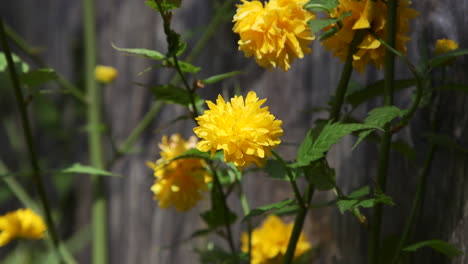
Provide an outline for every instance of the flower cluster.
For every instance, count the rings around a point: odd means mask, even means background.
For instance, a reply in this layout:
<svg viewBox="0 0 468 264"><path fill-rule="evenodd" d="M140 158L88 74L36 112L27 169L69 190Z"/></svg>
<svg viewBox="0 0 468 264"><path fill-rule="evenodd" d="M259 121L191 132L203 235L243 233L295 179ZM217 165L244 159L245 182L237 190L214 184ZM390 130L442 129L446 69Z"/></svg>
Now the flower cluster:
<svg viewBox="0 0 468 264"><path fill-rule="evenodd" d="M359 1L353 0L340 0L338 6L330 16L333 18L337 18L350 11L351 15L344 18L341 22L341 28L334 35L323 41L323 45L329 50L332 50L334 55L345 61L351 43L357 30L362 29L368 29L381 38L385 39L387 20L386 16L387 12L387 3L382 0L363 0ZM364 37L363 41L358 45L358 50L353 56L353 67L360 72L364 72L365 67L368 63L372 63L380 69L383 65L386 49L380 41L371 33L367 33ZM395 45L396 43L396 49L403 53L406 53L406 42L411 39L407 36L409 30L409 21L418 15L417 11L409 7L410 3L408 0L400 0L398 6L397 29Z"/></svg>
<svg viewBox="0 0 468 264"><path fill-rule="evenodd" d="M272 155L271 150L279 145L281 141L279 137L284 133L281 127L282 121L278 120L269 112L268 107L260 107L267 99L259 100L255 92L250 91L245 99L241 96L236 96L226 103L222 96L219 95L215 105L212 101L207 101L209 109L203 115L196 118L199 126L194 128L195 134L202 139L196 146L202 152L211 151L212 156L218 150L224 150L224 160L227 162L232 162L240 169L253 163L260 167L264 164L265 160Z"/></svg>
<svg viewBox="0 0 468 264"><path fill-rule="evenodd" d="M13 239L17 238L38 239L42 239L47 228L44 222L40 216L35 213L30 209L19 209L1 216L0 217L0 246L3 246L7 244Z"/></svg>
<svg viewBox="0 0 468 264"><path fill-rule="evenodd" d="M252 249L251 250L251 264L258 264L281 263L288 246L289 239L292 233L293 223L286 224L278 217L270 214L266 219L260 228L253 230L251 240ZM295 258L301 255L310 249L311 249L311 245L307 240L303 232L301 233L294 254ZM248 252L248 237L247 233L242 233L242 251Z"/></svg>
<svg viewBox="0 0 468 264"><path fill-rule="evenodd" d="M284 71L288 71L292 62L296 58L303 58L305 54L310 53L311 49L308 46L314 38L307 23L311 19L315 18L314 14L304 9L303 6L308 0L271 0L264 5L258 0L250 1L242 0L242 4L238 6L237 12L233 19L234 24L233 31L240 35L239 46L239 50L243 51L247 57L253 56L259 65L268 69L280 66Z"/></svg>
<svg viewBox="0 0 468 264"><path fill-rule="evenodd" d="M178 134L174 134L169 138L164 135L159 145L161 158L155 162L147 162L147 165L154 170L155 182L151 189L154 193L154 199L158 200L160 208L167 208L173 205L177 211L186 211L192 208L202 197L202 192L207 190L207 183L211 181L211 177L206 169L206 164L202 159L194 158L188 158L171 160L188 150L195 148L197 140L193 135L187 142Z"/></svg>

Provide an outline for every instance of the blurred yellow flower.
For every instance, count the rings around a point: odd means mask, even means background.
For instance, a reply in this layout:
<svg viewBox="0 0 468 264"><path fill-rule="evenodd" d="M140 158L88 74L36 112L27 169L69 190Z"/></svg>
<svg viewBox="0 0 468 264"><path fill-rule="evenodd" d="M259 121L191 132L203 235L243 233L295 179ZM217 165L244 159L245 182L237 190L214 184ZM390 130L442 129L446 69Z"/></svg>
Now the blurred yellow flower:
<svg viewBox="0 0 468 264"><path fill-rule="evenodd" d="M334 55L345 61L347 56L349 47L355 33L359 29L369 29L381 38L385 40L386 28L387 2L382 0L363 0L359 1L353 0L339 0L339 4L331 16L333 18L339 17L350 10L352 14L341 21L341 27L337 33L322 42L326 49L333 51ZM353 67L360 72L363 73L367 64L372 63L379 69L383 67L386 49L371 33L367 33L358 47L358 51L353 56ZM412 3L407 0L400 0L398 4L397 19L396 49L403 53L406 53L406 42L410 40L408 35L409 29L409 21L418 15L417 11L408 6Z"/></svg>
<svg viewBox="0 0 468 264"><path fill-rule="evenodd" d="M158 206L162 208L167 208L173 205L177 211L186 211L192 208L202 197L202 192L207 190L207 183L211 181L211 177L206 169L206 165L203 159L193 158L181 159L170 161L172 159L188 150L195 148L197 141L196 137L192 136L187 142L182 138L180 134L174 134L169 138L165 135L159 145L161 158L155 162L147 162L147 165L154 170L155 182L151 189L154 193L154 199L159 200Z"/></svg>
<svg viewBox="0 0 468 264"><path fill-rule="evenodd" d="M455 50L459 48L458 43L450 39L438 39L436 42L434 53L437 55L438 55L449 52Z"/></svg>
<svg viewBox="0 0 468 264"><path fill-rule="evenodd" d="M12 212L7 213L4 215L0 216L0 246L3 246L7 244L13 239L17 238L38 239L42 239L47 228L46 225L40 216L35 213L30 209L19 209Z"/></svg>
<svg viewBox="0 0 468 264"><path fill-rule="evenodd" d="M258 166L262 166L268 157L272 155L271 150L279 145L281 141L279 137L284 133L281 127L282 121L278 120L270 113L268 107L260 107L267 99L259 100L255 92L250 91L245 99L241 96L236 96L226 103L221 95L219 95L215 105L212 101L207 101L209 109L203 115L196 118L199 126L194 128L195 134L202 139L197 145L198 149L203 152L210 151L212 156L218 150L224 150L224 159L227 163L232 161L239 169L254 163Z"/></svg>
<svg viewBox="0 0 468 264"><path fill-rule="evenodd" d="M95 79L100 82L103 83L109 83L113 81L117 76L118 73L116 69L110 66L97 65L95 69Z"/></svg>
<svg viewBox="0 0 468 264"><path fill-rule="evenodd" d="M252 246L251 255L251 264L266 264L281 263L286 251L293 227L293 223L286 224L278 217L274 215L269 215L260 228L253 230L251 241ZM303 232L301 233L294 254L294 258L298 257L310 249L311 249L311 245L307 240ZM242 252L248 252L248 234L244 232L241 237L242 241Z"/></svg>
<svg viewBox="0 0 468 264"><path fill-rule="evenodd" d="M292 62L296 58L303 58L305 54L310 53L311 49L308 46L315 37L311 33L310 28L307 23L311 19L315 18L314 14L304 9L303 6L309 0L271 0L263 4L259 1L255 0L251 1L242 0L242 4L238 5L237 12L233 19L234 24L233 31L240 35L239 46L239 50L242 50L247 57L253 56L259 65L269 69L280 66L284 71L288 71Z"/></svg>

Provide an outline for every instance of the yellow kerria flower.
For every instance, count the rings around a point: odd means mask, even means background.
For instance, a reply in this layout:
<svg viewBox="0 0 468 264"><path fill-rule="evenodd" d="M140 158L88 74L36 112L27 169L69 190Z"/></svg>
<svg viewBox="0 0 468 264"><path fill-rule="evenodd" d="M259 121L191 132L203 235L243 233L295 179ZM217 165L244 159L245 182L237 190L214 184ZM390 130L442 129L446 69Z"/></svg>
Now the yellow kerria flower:
<svg viewBox="0 0 468 264"><path fill-rule="evenodd" d="M109 83L113 81L117 76L118 73L116 69L112 67L109 66L97 65L95 69L95 79L100 82L103 83Z"/></svg>
<svg viewBox="0 0 468 264"><path fill-rule="evenodd" d="M192 208L202 197L202 192L207 190L207 183L211 181L211 177L206 169L206 163L201 159L196 158L180 159L168 162L168 161L189 150L195 148L197 141L196 137L192 136L187 142L182 138L180 134L173 134L168 141L168 136L163 136L161 143L159 145L161 158L155 162L147 162L147 165L154 170L155 182L151 189L154 193L154 199L159 201L158 205L162 208L167 208L173 205L177 211L186 211Z"/></svg>
<svg viewBox="0 0 468 264"><path fill-rule="evenodd" d="M359 29L369 29L381 38L385 40L386 28L387 3L382 0L370 1L372 0L339 0L339 4L330 17L336 18L351 10L352 14L341 21L342 26L340 30L332 36L322 42L327 49L333 51L334 55L345 61L347 56L349 47L355 33ZM358 51L353 56L353 67L360 72L363 73L367 64L372 63L379 69L383 67L386 49L372 34L367 33L358 47ZM396 49L405 54L407 49L405 44L411 39L407 35L409 31L409 21L418 15L417 11L409 7L411 2L404 0L400 0L398 4L397 19Z"/></svg>
<svg viewBox="0 0 468 264"><path fill-rule="evenodd" d="M239 50L242 50L247 57L253 56L259 65L269 69L280 66L284 71L288 71L292 62L296 58L303 58L305 54L310 53L311 49L308 46L315 37L311 33L310 28L307 23L311 19L315 18L314 14L304 9L303 6L309 0L271 0L263 5L262 2L256 0L252 1L242 0L242 4L238 5L237 12L233 19L234 24L233 31L240 35L239 46Z"/></svg>
<svg viewBox="0 0 468 264"><path fill-rule="evenodd" d="M38 239L42 239L47 228L46 225L40 216L35 213L30 209L20 209L8 213L4 215L0 216L0 246L3 246L7 244L13 239L17 238Z"/></svg>
<svg viewBox="0 0 468 264"><path fill-rule="evenodd" d="M437 55L438 55L452 51L453 51L459 48L458 43L450 39L438 39L436 42L434 53Z"/></svg>
<svg viewBox="0 0 468 264"><path fill-rule="evenodd" d="M284 133L281 127L282 121L278 120L269 112L268 107L260 107L267 99L259 100L255 92L250 91L245 99L241 96L236 96L226 103L222 96L219 95L215 105L212 101L207 101L209 109L203 115L196 118L199 126L194 128L195 134L202 139L197 145L198 149L203 152L210 151L212 156L218 150L224 150L224 159L227 163L232 161L239 169L254 163L258 166L263 166L266 159L272 155L271 150L279 145L282 141L278 138Z"/></svg>
<svg viewBox="0 0 468 264"><path fill-rule="evenodd" d="M253 230L251 240L252 245L251 256L251 264L265 264L282 263L282 260L286 252L289 240L293 227L293 223L286 224L278 217L274 215L269 215L260 228ZM294 258L298 257L310 249L311 249L311 245L307 240L303 232L301 234L297 243L296 250L294 254ZM242 241L242 252L248 252L248 234L244 232L241 237Z"/></svg>

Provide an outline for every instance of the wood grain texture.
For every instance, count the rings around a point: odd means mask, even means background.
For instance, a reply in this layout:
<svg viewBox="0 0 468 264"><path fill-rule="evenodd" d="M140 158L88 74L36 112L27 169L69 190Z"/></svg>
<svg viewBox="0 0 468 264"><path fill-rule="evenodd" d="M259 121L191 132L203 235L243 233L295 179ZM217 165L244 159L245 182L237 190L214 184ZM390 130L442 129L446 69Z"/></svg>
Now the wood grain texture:
<svg viewBox="0 0 468 264"><path fill-rule="evenodd" d="M145 166L145 160L157 160L157 144L163 134L182 132L186 137L192 133L193 123L188 122L154 133L154 129L185 113L185 109L171 105L163 110L135 147L138 152L118 161L111 169L126 177L107 180L109 205L111 263L196 263L193 246L203 246L206 241L202 239L181 243L194 231L204 226L197 215L210 206L207 200L188 213L180 214L172 210L159 210L149 189L153 182L150 169ZM284 122L284 142L292 143L280 147L278 151L288 158L293 158L300 140L316 119L328 117L326 113L312 113L306 110L316 107L325 107L338 82L342 64L315 41L313 45L314 53L294 62L290 71L285 73L280 70L269 71L259 68L252 59L247 59L236 47L237 38L231 31L232 25L228 20L204 49L196 64L204 68L199 77L240 69L245 73L241 77L202 89L203 98L214 99L222 90L232 94L236 85L241 87L243 94L254 89L261 98L268 98L267 104L275 115ZM114 139L120 143L135 126L152 104L152 96L148 90L131 83L135 82L155 84L167 82L173 74L166 69L155 69L141 76L137 74L152 65L150 61L120 54L110 47L110 43L129 48L147 48L165 51L166 47L160 16L144 5L143 1L99 0L97 6L97 28L99 43L99 64L114 65L119 71L119 77L105 92L105 111ZM31 44L46 48L43 53L45 59L52 67L73 80L79 80L81 69L81 10L79 1L44 0L31 2L22 0L2 4L0 15ZM438 149L427 184L427 191L412 242L428 239L446 239L467 253L468 246L468 201L467 157L446 149ZM332 263L359 264L366 263L367 229L348 214L341 215L335 207L313 210L306 221L306 229L309 239L320 249L316 263ZM394 198L396 205L384 209L383 237L401 232L416 189L417 173L422 165L428 145L419 135L429 128L429 111L421 108L410 126L395 136L413 146L417 153L416 161L408 161L392 151L387 193ZM430 49L437 38L451 38L457 40L461 47L468 47L467 21L468 1L438 1L432 0L413 3L420 14L412 26L412 37L408 51L413 62L419 60L419 42L428 45ZM336 170L338 183L346 193L365 184L372 184L375 177L378 145L365 142L351 153L355 138L347 137L329 152L328 159ZM439 129L457 140L464 146L468 146L467 98L465 94L445 92L441 96L443 117ZM213 13L212 1L185 0L173 19L174 27L180 32L196 28L195 37L189 41L189 50ZM273 181L262 175L245 176L244 188L253 207L284 199L292 195L290 188L283 182ZM77 181L77 223L75 229L89 222L89 183L85 178ZM427 249L416 255L416 263L443 263L462 264L468 261L467 255L449 260ZM457 67L452 67L448 75L451 82L468 83L468 58L457 58ZM382 77L382 73L369 66L366 75L353 74L353 79L363 83L370 83ZM396 103L401 109L410 105L412 90L396 94ZM360 107L355 113L361 119L366 112L382 103L379 98ZM397 77L402 78L410 76L404 64L400 60L397 64ZM314 201L333 199L332 193L318 193ZM238 199L229 199L230 206L241 212ZM89 251L89 247L80 256L81 263L88 263ZM236 225L234 235L238 239L243 226ZM82 148L76 158L86 159ZM220 240L219 245L227 246Z"/></svg>

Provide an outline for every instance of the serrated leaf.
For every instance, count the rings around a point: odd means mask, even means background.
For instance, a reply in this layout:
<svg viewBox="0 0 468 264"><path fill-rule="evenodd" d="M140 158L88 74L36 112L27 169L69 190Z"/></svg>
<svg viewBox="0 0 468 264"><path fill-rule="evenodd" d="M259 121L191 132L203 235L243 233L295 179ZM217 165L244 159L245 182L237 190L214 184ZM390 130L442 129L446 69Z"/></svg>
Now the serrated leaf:
<svg viewBox="0 0 468 264"><path fill-rule="evenodd" d="M285 200L275 203L255 208L250 211L250 213L245 216L241 221L245 221L255 216L261 215L266 213L268 212L273 214L275 210L279 210L291 205L295 204L295 200L291 199L285 199Z"/></svg>
<svg viewBox="0 0 468 264"><path fill-rule="evenodd" d="M243 73L240 71L233 71L231 72L225 73L212 76L205 79L201 81L203 85L204 84L210 84L218 82L230 77Z"/></svg>
<svg viewBox="0 0 468 264"><path fill-rule="evenodd" d="M370 194L370 190L369 186L364 186L354 191L350 194L347 196L350 198L357 199Z"/></svg>
<svg viewBox="0 0 468 264"><path fill-rule="evenodd" d="M457 57L460 56L468 55L468 49L460 49L456 50L449 52L436 56L430 60L429 65L433 68L439 66L441 66L451 61Z"/></svg>
<svg viewBox="0 0 468 264"><path fill-rule="evenodd" d="M201 69L202 68L193 65L187 62L186 62L179 60L178 59L178 64L182 72L190 73L194 74L199 72ZM165 61L165 66L174 68L176 67L173 58L170 58Z"/></svg>
<svg viewBox="0 0 468 264"><path fill-rule="evenodd" d="M339 2L338 0L310 0L309 2L304 5L304 9L306 9L310 11L320 12L324 11L322 12L332 13L332 10L336 8L338 6Z"/></svg>
<svg viewBox="0 0 468 264"><path fill-rule="evenodd" d="M333 123L329 122L328 124L324 126L322 130L318 136L315 140L311 137L313 131L311 129L304 140L300 145L297 157L297 166L306 166L312 162L321 158L324 157L325 152L326 152L343 137L355 131L362 130L374 129L379 128L374 126L363 124L349 124Z"/></svg>
<svg viewBox="0 0 468 264"><path fill-rule="evenodd" d="M336 187L335 177L335 173L334 169L330 168L326 160L319 160L307 166L303 167L306 177L310 183L313 183L315 188L318 190L324 191L332 189Z"/></svg>
<svg viewBox="0 0 468 264"><path fill-rule="evenodd" d="M369 100L378 96L384 96L384 82L385 81L381 80L367 86L363 89L355 91L347 95L345 99L347 103L351 104L355 108L365 102ZM401 80L394 80L394 91L402 90L416 85L415 79L405 79Z"/></svg>
<svg viewBox="0 0 468 264"><path fill-rule="evenodd" d="M21 82L31 87L41 85L50 81L55 80L59 77L57 76L56 72L52 69L37 69L39 70L31 71L18 75Z"/></svg>
<svg viewBox="0 0 468 264"><path fill-rule="evenodd" d="M317 33L321 30L331 25L335 24L339 21L343 20L346 17L351 15L353 13L349 12L346 12L341 15L341 16L337 18L321 19L314 19L310 20L307 22L309 26L311 29L311 34L313 35Z"/></svg>
<svg viewBox="0 0 468 264"><path fill-rule="evenodd" d="M455 150L463 153L466 154L468 153L468 149L461 147L453 138L449 136L444 134L427 132L428 133L423 133L422 136L427 139L431 143L441 147L445 147L446 148Z"/></svg>
<svg viewBox="0 0 468 264"><path fill-rule="evenodd" d="M111 42L112 47L117 50L131 55L136 55L155 60L163 60L167 57L165 55L157 51L153 50L138 48L120 48L115 45Z"/></svg>
<svg viewBox="0 0 468 264"><path fill-rule="evenodd" d="M266 171L268 175L268 177L279 180L289 180L288 176L287 175L287 169L282 162L274 159L269 159L266 164L264 168Z"/></svg>
<svg viewBox="0 0 468 264"><path fill-rule="evenodd" d="M337 205L341 214L345 214L343 213L345 212L352 209L359 201L357 200L339 200L338 202L337 200Z"/></svg>
<svg viewBox="0 0 468 264"><path fill-rule="evenodd" d="M169 84L165 85L161 85L153 86L151 89L153 94L156 98L156 100L183 105L187 106L191 104L190 93L185 89ZM201 100L198 95L194 94L192 95L196 98L194 98L196 101Z"/></svg>
<svg viewBox="0 0 468 264"><path fill-rule="evenodd" d="M423 247L429 247L447 256L452 257L463 255L462 251L452 244L442 240L426 240L428 241L424 241L416 243L407 247L403 248L403 251L413 252Z"/></svg>
<svg viewBox="0 0 468 264"><path fill-rule="evenodd" d="M364 122L364 124L382 128L388 123L397 117L401 117L408 111L402 110L394 106L386 106L382 107L376 108L370 111ZM352 148L353 149L362 142L362 140L375 130L368 130L360 133L357 141Z"/></svg>
<svg viewBox="0 0 468 264"><path fill-rule="evenodd" d="M160 1L161 8L163 12L166 12L180 7L181 1L182 0L164 0ZM155 1L156 0L148 0L144 2L146 5L156 11L161 12L161 11Z"/></svg>
<svg viewBox="0 0 468 264"><path fill-rule="evenodd" d="M93 167L85 165L83 165L79 163L76 163L71 166L66 168L59 171L61 173L71 173L88 174L93 175L112 176L118 176L116 175L111 172Z"/></svg>

